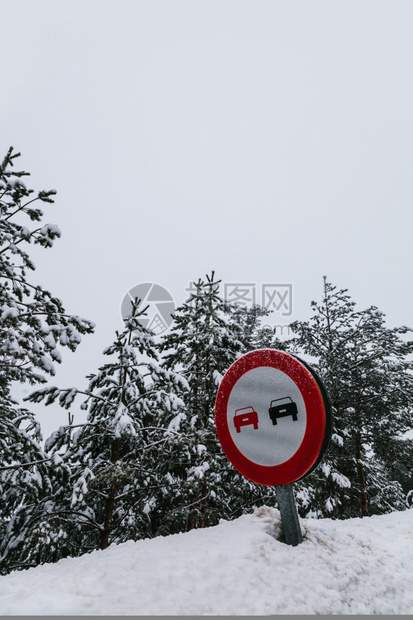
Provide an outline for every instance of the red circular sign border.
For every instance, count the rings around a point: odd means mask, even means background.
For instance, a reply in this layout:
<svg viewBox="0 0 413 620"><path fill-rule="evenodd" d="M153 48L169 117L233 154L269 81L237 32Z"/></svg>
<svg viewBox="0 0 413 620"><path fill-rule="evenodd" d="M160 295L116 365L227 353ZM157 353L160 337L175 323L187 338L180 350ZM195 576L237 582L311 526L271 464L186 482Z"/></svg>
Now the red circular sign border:
<svg viewBox="0 0 413 620"><path fill-rule="evenodd" d="M298 359L286 353L272 349L259 349L246 354L234 362L225 374L220 384L216 398L215 415L217 434L223 449L228 458L237 470L246 477L257 483L267 486L275 486L289 484L301 478L309 471L316 461L322 448L326 430L326 413L324 401L317 382L307 367L302 364ZM283 463L275 466L263 466L250 461L236 446L229 431L227 417L227 408L230 395L237 381L247 372L255 368L269 366L283 372L292 379L300 391L306 407L307 423L304 437L298 449L292 457Z"/></svg>

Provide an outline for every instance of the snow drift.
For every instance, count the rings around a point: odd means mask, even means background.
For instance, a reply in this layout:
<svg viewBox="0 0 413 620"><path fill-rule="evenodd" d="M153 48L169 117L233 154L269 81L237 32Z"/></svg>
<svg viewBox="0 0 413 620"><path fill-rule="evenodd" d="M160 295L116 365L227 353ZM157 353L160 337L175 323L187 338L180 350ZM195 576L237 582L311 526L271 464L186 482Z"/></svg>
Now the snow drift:
<svg viewBox="0 0 413 620"><path fill-rule="evenodd" d="M283 543L279 511L273 508L263 507L253 513L208 529L111 546L106 550L11 574L0 578L0 614L5 615L257 615L284 614L408 614L413 612L413 510L368 518L343 521L301 519L304 542L294 548Z"/></svg>

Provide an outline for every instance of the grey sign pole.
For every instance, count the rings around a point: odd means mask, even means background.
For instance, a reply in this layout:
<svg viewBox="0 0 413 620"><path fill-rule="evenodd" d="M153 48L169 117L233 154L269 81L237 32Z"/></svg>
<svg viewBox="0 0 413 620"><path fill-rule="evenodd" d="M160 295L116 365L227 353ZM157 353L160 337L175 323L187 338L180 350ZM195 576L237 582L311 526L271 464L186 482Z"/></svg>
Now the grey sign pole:
<svg viewBox="0 0 413 620"><path fill-rule="evenodd" d="M301 529L297 510L293 493L292 484L287 484L289 485L276 486L276 492L278 505L281 515L282 525L284 534L285 542L290 545L295 546L299 544L303 541Z"/></svg>

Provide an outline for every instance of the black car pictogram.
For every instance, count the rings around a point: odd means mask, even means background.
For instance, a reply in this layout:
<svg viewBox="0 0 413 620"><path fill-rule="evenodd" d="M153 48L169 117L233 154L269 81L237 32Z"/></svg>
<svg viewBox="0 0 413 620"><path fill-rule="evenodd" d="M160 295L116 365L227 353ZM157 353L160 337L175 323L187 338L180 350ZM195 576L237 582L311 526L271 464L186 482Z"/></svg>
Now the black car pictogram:
<svg viewBox="0 0 413 620"><path fill-rule="evenodd" d="M291 397L285 397L277 399L271 401L269 410L269 414L272 421L273 425L277 425L277 418L292 416L293 421L297 421L297 407L296 403L292 401Z"/></svg>
<svg viewBox="0 0 413 620"><path fill-rule="evenodd" d="M241 408L236 410L234 416L234 425L236 429L237 433L239 433L241 429L241 426L253 425L254 429L257 430L258 428L258 415L251 405L247 407Z"/></svg>

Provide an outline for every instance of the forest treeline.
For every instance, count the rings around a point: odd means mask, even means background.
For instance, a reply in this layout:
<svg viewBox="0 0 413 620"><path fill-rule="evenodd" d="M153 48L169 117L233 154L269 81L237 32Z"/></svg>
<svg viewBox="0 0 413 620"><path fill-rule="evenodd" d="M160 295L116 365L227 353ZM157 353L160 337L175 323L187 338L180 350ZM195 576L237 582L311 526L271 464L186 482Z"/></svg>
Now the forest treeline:
<svg viewBox="0 0 413 620"><path fill-rule="evenodd" d="M216 391L223 374L240 355L259 348L276 348L306 359L321 377L329 395L333 414L333 433L327 453L317 469L293 486L301 517L347 519L407 509L411 505L413 441L405 436L412 428L413 374L411 328L387 328L383 313L373 306L360 311L346 289L339 289L324 277L319 301L312 302L308 320L290 323L290 339L280 341L274 328L264 324L268 311L258 305L249 308L227 302L220 294L220 282L213 272L196 281L189 299L175 310L170 331L157 338L141 323L145 311L136 299L131 313L104 352L106 363L90 372L82 386L68 388L49 385L64 346L75 352L83 336L94 333L93 322L67 313L61 301L33 281L34 266L27 251L31 243L50 249L61 234L57 226L43 223L42 203L53 203L55 192L26 189L25 178L29 173L13 170L19 154L10 149L0 165L0 493L0 574L107 548L110 544L187 531L217 524L220 519L233 519L262 505L276 505L275 489L253 483L235 470L222 451L215 429L214 410ZM30 408L30 402L68 409L68 421L43 442L40 425ZM27 383L33 390L22 405L11 396L14 382ZM81 411L84 422L79 422L75 413Z"/></svg>

